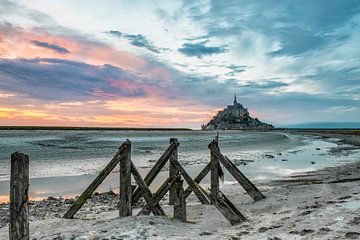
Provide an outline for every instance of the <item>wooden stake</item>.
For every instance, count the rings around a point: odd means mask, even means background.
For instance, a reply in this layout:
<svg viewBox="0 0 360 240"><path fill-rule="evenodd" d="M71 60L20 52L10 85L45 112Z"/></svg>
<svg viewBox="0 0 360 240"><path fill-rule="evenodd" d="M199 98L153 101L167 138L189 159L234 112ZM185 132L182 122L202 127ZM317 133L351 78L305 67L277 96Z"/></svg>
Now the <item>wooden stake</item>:
<svg viewBox="0 0 360 240"><path fill-rule="evenodd" d="M176 196L174 204L174 219L177 219L181 221L186 221L187 217L186 216L186 202L184 197L183 180L179 178L175 183L174 185L175 191Z"/></svg>
<svg viewBox="0 0 360 240"><path fill-rule="evenodd" d="M131 143L128 139L125 143L126 145L126 150L124 153L124 157L121 159L120 164L120 191L119 195L120 199L119 204L119 216L122 217L131 216L132 214L132 198L131 177Z"/></svg>
<svg viewBox="0 0 360 240"><path fill-rule="evenodd" d="M156 206L169 190L173 185L177 178L181 177L179 175L174 178L170 178L166 179L164 183L161 186L156 192L150 202L146 203L144 207L142 209L138 214L139 215L149 215L151 212L153 207Z"/></svg>
<svg viewBox="0 0 360 240"><path fill-rule="evenodd" d="M10 189L10 213L9 236L9 240L28 240L30 237L29 233L28 210L28 200L29 178L29 156L21 153L16 152L11 155L11 166Z"/></svg>
<svg viewBox="0 0 360 240"><path fill-rule="evenodd" d="M149 187L153 181L158 174L164 166L170 157L170 156L174 149L178 147L179 143L177 142L172 142L159 159L151 169L144 179L145 182ZM139 199L140 199L142 195L139 187L137 187L133 192L133 204L136 204Z"/></svg>
<svg viewBox="0 0 360 240"><path fill-rule="evenodd" d="M256 187L229 159L222 155L222 154L218 149L215 142L213 141L208 146L212 153L224 166L229 172L239 183L252 198L256 201L260 200L265 198L265 197Z"/></svg>
<svg viewBox="0 0 360 240"><path fill-rule="evenodd" d="M198 185L204 177L210 172L211 168L211 162L209 162L205 167L198 175L194 180ZM191 187L189 186L188 186L185 191L184 194L184 198L187 199L188 197L192 192L193 191Z"/></svg>
<svg viewBox="0 0 360 240"><path fill-rule="evenodd" d="M176 200L176 189L172 188L171 188L169 192L169 205L174 205ZM178 175L179 171L178 170L172 163L172 161L170 161L169 166L169 177L171 178L177 175ZM170 156L170 160L178 161L178 148L176 147L172 152ZM175 144L173 145L178 146L179 145L177 139L175 138L171 138L170 140L170 144ZM174 186L175 188L175 185Z"/></svg>
<svg viewBox="0 0 360 240"><path fill-rule="evenodd" d="M180 174L182 175L184 179L194 192L202 204L207 204L211 203L209 201L199 189L199 185L195 182L192 179L183 168L178 161L174 161L172 158L171 161L175 167L179 170Z"/></svg>
<svg viewBox="0 0 360 240"><path fill-rule="evenodd" d="M210 151L211 157L211 185L210 183L211 189L211 194L216 197L220 196L219 195L219 162L217 158L214 155L212 151ZM215 141L216 146L215 146L218 150L218 143L219 142Z"/></svg>
<svg viewBox="0 0 360 240"><path fill-rule="evenodd" d="M137 170L133 163L131 163L131 171L133 175L135 180L138 184L138 185L141 190L143 196L146 202L150 202L153 196L153 195L148 187L142 178L140 174ZM163 210L159 204L157 204L152 210L153 214L156 215L165 215L164 211Z"/></svg>
<svg viewBox="0 0 360 240"><path fill-rule="evenodd" d="M107 175L111 173L111 172L120 161L123 156L123 154L126 149L126 142L120 146L118 151L113 158L109 163L93 181L67 211L64 216L64 218L71 219L76 213L85 203L87 199L91 197L92 194L103 181L106 177Z"/></svg>

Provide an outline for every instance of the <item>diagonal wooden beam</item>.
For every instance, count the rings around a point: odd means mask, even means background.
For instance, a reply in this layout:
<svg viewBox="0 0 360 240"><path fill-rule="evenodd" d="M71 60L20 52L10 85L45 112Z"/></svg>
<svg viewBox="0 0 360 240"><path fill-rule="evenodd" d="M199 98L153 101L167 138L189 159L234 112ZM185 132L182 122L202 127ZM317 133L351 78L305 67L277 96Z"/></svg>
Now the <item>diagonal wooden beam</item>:
<svg viewBox="0 0 360 240"><path fill-rule="evenodd" d="M173 151L179 146L179 142L172 142L169 146L161 156L159 159L151 169L144 179L145 182L147 186L150 186L153 181L158 174L164 166L170 157ZM134 191L133 192L133 200L132 205L136 204L140 198L141 198L142 194L139 187L136 187Z"/></svg>
<svg viewBox="0 0 360 240"><path fill-rule="evenodd" d="M252 198L256 201L260 200L265 198L265 197L256 187L231 161L222 154L216 146L216 142L212 141L208 146L211 151L211 152L223 165L229 172L239 183Z"/></svg>
<svg viewBox="0 0 360 240"><path fill-rule="evenodd" d="M134 165L132 161L131 164L131 171L135 180L137 183L142 193L146 202L149 203L153 197L153 195L149 189L145 182L142 178L138 171ZM165 214L163 210L159 204L156 204L152 210L153 214L156 215L165 215Z"/></svg>
<svg viewBox="0 0 360 240"><path fill-rule="evenodd" d="M179 162L174 160L175 159L171 159L171 163L177 168L184 179L194 192L202 204L207 204L211 203L209 201L203 193L199 189L199 184L197 183L191 178L180 164Z"/></svg>
<svg viewBox="0 0 360 240"><path fill-rule="evenodd" d="M211 169L211 165L212 167L211 163L208 163L202 170L194 180L198 185L202 180L209 172ZM186 199L192 192L193 191L191 187L189 185L184 192L184 198Z"/></svg>
<svg viewBox="0 0 360 240"><path fill-rule="evenodd" d="M124 142L119 148L118 151L113 158L108 164L93 181L80 196L72 205L67 211L63 217L69 219L73 218L73 217L80 208L84 205L86 201L103 181L106 177L107 175L111 173L111 172L124 156L123 155L126 150L128 142Z"/></svg>
<svg viewBox="0 0 360 240"><path fill-rule="evenodd" d="M149 215L152 210L160 201L165 195L177 180L180 176L178 174L176 177L168 178L165 181L161 186L156 192L153 196L153 198L147 203L145 205L142 209L138 214L139 215Z"/></svg>

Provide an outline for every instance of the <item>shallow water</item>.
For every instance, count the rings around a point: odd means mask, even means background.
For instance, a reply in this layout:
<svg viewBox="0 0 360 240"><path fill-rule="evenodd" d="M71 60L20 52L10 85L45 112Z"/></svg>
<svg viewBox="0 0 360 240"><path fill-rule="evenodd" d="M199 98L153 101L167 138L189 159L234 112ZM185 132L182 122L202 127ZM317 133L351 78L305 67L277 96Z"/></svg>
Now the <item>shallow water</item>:
<svg viewBox="0 0 360 240"><path fill-rule="evenodd" d="M189 172L191 176L196 176L204 165L209 161L209 152L207 145L215 136L216 132L194 131L181 131L177 132L169 131L46 131L23 130L19 131L0 131L0 201L6 201L9 188L10 158L11 153L19 151L30 155L30 171L31 181L30 194L32 198L37 199L49 196L71 196L79 194L92 180L96 175L110 160L117 150L118 146L126 139L132 140L132 159L143 175L148 171L148 167L152 166L169 144L169 139L174 136L180 140L179 159ZM329 150L338 145L313 138L274 132L260 132L224 131L220 134L220 147L224 155L228 156L233 161L245 160L254 161L244 166L238 166L250 179L257 180L273 179L290 175L294 173L315 170L320 168L354 160L358 154L351 154L347 156L332 156L328 154ZM112 173L100 187L99 191L117 190L119 179L118 174ZM233 178L225 171L225 184L233 182ZM163 173L161 177L154 183L154 189L163 179L167 173ZM203 184L207 183L209 179L204 179Z"/></svg>

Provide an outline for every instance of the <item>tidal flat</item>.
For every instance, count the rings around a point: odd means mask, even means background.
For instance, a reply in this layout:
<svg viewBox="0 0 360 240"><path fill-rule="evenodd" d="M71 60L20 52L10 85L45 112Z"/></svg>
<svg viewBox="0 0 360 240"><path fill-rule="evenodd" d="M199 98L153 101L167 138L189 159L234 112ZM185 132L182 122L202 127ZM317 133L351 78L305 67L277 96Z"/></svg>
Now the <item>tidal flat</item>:
<svg viewBox="0 0 360 240"><path fill-rule="evenodd" d="M188 222L183 223L160 217L130 217L118 219L118 172L114 171L98 190L99 194L94 195L79 212L74 220L66 220L61 217L74 200L108 162L122 141L129 138L133 144L133 159L143 177L169 143L169 137L177 137L180 143L179 152L179 159L191 176L195 176L210 159L207 145L217 132L190 131L168 132L149 132L55 131L44 130L38 131L20 130L15 133L11 131L0 131L1 156L0 161L0 193L3 202L6 202L8 192L9 154L14 151L21 151L30 155L31 163L30 169L31 175L30 195L33 200L30 205L31 220L30 229L32 236L38 239L108 239L160 239L168 238L177 239L325 239L352 237L358 237L360 203L359 174L360 148L355 144L350 144L360 136L329 133L325 136L311 132L302 133L290 131L258 132L228 131L220 132L220 149L227 156L254 182L267 198L255 203L226 171L221 188L249 220L237 226L231 226L214 207L201 205L192 194L188 200ZM4 203L0 205L1 220L0 229L0 239L6 239L7 229L8 205ZM151 189L155 190L168 174L165 168ZM171 214L171 210L165 197L162 202L164 209ZM207 188L210 180L204 179L202 185ZM134 208L134 216L139 208Z"/></svg>

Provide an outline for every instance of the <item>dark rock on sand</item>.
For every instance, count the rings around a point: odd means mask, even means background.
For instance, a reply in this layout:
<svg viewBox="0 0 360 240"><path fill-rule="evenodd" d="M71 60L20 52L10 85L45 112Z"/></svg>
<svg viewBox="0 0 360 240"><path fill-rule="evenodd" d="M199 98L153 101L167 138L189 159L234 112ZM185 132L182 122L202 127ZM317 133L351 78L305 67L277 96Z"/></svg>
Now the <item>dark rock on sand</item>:
<svg viewBox="0 0 360 240"><path fill-rule="evenodd" d="M360 233L358 232L347 232L345 235L346 238L351 239L359 239L360 237Z"/></svg>

